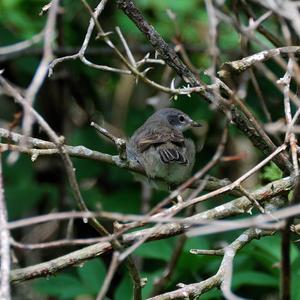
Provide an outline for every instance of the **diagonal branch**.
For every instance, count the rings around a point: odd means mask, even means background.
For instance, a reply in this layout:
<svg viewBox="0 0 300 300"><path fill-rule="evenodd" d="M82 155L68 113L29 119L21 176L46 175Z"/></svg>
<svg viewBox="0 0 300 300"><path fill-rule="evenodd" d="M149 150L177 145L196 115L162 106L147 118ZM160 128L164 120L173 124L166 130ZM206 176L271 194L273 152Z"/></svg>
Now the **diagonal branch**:
<svg viewBox="0 0 300 300"><path fill-rule="evenodd" d="M200 86L199 93L209 103L213 103L228 116L228 112L230 112L232 120L241 131L252 141L253 145L261 150L264 154L268 155L275 151L276 147L269 137L264 131L259 123L247 108L239 101L238 105L233 105L219 94L217 94L215 88L211 89L200 82L189 68L181 61L176 53L163 39L160 35L146 20L140 11L131 0L117 0L118 7L132 20L149 41L155 50L160 54L167 64L175 70L175 71L185 82L193 87ZM281 168L285 170L292 170L292 165L289 160L287 154L283 153L274 158L274 162ZM216 80L219 84L220 89L224 90L229 97L236 99L236 97L232 91L222 82L216 78Z"/></svg>
<svg viewBox="0 0 300 300"><path fill-rule="evenodd" d="M167 44L156 30L144 18L139 10L132 1L124 0L117 0L118 7L122 9L125 14L134 22L139 29L147 38L155 50L160 54L167 64L175 70L178 75L182 77L185 81L193 86L197 86L202 85L197 79L193 73L189 69L179 58L176 52Z"/></svg>

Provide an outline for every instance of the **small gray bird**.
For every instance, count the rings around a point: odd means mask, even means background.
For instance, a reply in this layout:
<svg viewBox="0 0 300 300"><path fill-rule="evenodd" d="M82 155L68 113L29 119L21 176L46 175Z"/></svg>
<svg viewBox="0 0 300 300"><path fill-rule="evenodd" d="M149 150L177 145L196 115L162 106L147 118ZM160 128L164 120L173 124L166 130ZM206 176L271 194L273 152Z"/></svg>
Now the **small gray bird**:
<svg viewBox="0 0 300 300"><path fill-rule="evenodd" d="M183 132L191 127L200 127L201 125L191 119L188 115L177 109L171 108L165 108L158 111L148 118L142 126L138 128L130 139L127 145L127 157L135 161L143 167L148 177L151 178L161 179L171 186L178 185L190 176L195 160L195 146L192 140L184 137Z"/></svg>

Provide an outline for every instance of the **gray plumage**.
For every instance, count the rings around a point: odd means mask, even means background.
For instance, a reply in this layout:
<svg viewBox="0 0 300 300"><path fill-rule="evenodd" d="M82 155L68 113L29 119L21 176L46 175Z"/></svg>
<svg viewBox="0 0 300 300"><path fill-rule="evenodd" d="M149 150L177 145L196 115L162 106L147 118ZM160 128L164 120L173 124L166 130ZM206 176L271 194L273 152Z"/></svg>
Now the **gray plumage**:
<svg viewBox="0 0 300 300"><path fill-rule="evenodd" d="M179 110L171 108L166 108L158 111L148 118L144 124L134 132L127 145L127 154L128 158L135 161L143 167L148 177L153 178L161 179L171 186L179 184L185 180L190 176L195 160L195 146L192 140L184 137L183 132L193 126L197 127L201 125L194 121L186 114Z"/></svg>

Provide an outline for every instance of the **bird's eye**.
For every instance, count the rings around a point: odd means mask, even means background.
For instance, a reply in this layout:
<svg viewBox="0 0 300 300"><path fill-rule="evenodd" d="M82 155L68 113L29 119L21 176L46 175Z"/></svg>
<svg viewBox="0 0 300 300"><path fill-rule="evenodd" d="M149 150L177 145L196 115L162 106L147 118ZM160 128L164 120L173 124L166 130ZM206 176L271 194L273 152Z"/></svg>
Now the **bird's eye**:
<svg viewBox="0 0 300 300"><path fill-rule="evenodd" d="M186 122L185 121L185 117L182 115L179 116L179 121L182 123Z"/></svg>

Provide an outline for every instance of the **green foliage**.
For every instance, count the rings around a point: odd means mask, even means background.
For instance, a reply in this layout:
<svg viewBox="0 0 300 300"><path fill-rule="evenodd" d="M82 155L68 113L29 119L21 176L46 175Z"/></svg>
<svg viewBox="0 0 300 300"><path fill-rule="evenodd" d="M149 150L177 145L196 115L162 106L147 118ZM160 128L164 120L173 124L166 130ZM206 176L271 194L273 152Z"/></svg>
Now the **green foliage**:
<svg viewBox="0 0 300 300"><path fill-rule="evenodd" d="M100 259L96 259L89 261L85 262L83 266L80 266L77 270L78 273L81 280L81 281L86 288L89 292L88 294L96 294L98 293L101 286L105 277L106 272L106 268L105 267Z"/></svg>
<svg viewBox="0 0 300 300"><path fill-rule="evenodd" d="M56 202L58 193L58 191L55 186L48 183L36 184L35 179L35 174L29 157L22 155L13 166L4 165L4 182L6 186L5 190L7 202L7 207L10 220L11 219L16 219L21 217L22 215L30 213L36 207L45 199L49 202L49 206L52 208ZM4 156L4 160L8 157Z"/></svg>
<svg viewBox="0 0 300 300"><path fill-rule="evenodd" d="M2 0L0 3L0 11L2 12L0 22L5 25L4 29L5 28L14 33L19 37L17 38L25 39L29 38L35 34L43 28L43 19L38 16L42 5L46 5L47 1L36 1L32 0L28 1L16 0ZM5 40L0 42L12 42L13 36L8 35L4 35Z"/></svg>
<svg viewBox="0 0 300 300"><path fill-rule="evenodd" d="M233 281L235 287L238 288L240 285L245 286L261 286L279 288L279 270L281 257L280 238L279 234L274 236L251 242L241 253L246 254L247 262L241 270L240 267L235 269ZM296 267L300 259L300 252L296 245L292 243L291 248L291 260L293 268L292 269L292 278L299 278L299 268ZM293 290L295 295L296 286L293 285Z"/></svg>
<svg viewBox="0 0 300 300"><path fill-rule="evenodd" d="M270 181L278 180L278 179L282 178L283 173L282 172L276 165L275 163L271 162L270 165L266 166L263 171L262 176L263 179Z"/></svg>
<svg viewBox="0 0 300 300"><path fill-rule="evenodd" d="M178 262L178 269L176 275L176 277L180 278L181 274L185 274L187 272L191 274L197 274L199 270L203 269L207 269L208 261L210 266L214 265L216 268L218 263L219 258L214 257L210 257L195 255L190 254L190 249L210 249L211 245L208 239L201 237L195 237L187 240L185 244L184 243L184 248ZM217 269L213 268L212 272ZM179 280L181 279L176 279Z"/></svg>
<svg viewBox="0 0 300 300"><path fill-rule="evenodd" d="M257 271L235 271L232 285L234 289L237 288L244 286L256 286L275 287L275 289L278 285L278 279L273 276Z"/></svg>
<svg viewBox="0 0 300 300"><path fill-rule="evenodd" d="M77 296L86 294L88 292L83 286L81 282L75 277L70 275L64 274L60 274L56 277L51 277L48 279L39 279L35 286L35 289L42 294L46 295L59 297L61 299L73 299Z"/></svg>
<svg viewBox="0 0 300 300"><path fill-rule="evenodd" d="M132 283L130 278L129 275L125 275L121 281L118 287L115 292L115 299L131 299L132 297Z"/></svg>
<svg viewBox="0 0 300 300"><path fill-rule="evenodd" d="M198 27L204 26L207 21L206 13L203 5L200 6L204 8L200 10L196 9L200 3L196 0L182 1L177 1L167 0L163 1L157 0L153 1L149 0L140 0L135 3L142 9L151 13L149 19L151 22L155 22L156 26L155 25L156 30L162 34L167 39L171 38L175 33L175 27L173 21L168 17L167 10L170 10L176 17L176 21L179 27L186 26L187 22L189 23L189 30L182 31L182 33L184 40L189 41L195 40L199 34ZM132 34L138 38L142 37L141 33L137 29L131 21L121 12L116 12L116 20L124 32Z"/></svg>
<svg viewBox="0 0 300 300"><path fill-rule="evenodd" d="M300 262L300 254L298 249L298 254L297 258L293 261L292 265L292 269L291 278L292 286L291 299L298 299L299 297L299 288L300 272L299 268Z"/></svg>
<svg viewBox="0 0 300 300"><path fill-rule="evenodd" d="M162 240L163 241L158 241L145 244L141 245L137 250L135 254L140 256L144 258L158 259L159 260L169 261L173 251L173 246L172 248L173 241L170 241L170 240L166 242Z"/></svg>
<svg viewBox="0 0 300 300"><path fill-rule="evenodd" d="M101 260L97 259L93 259L93 260L85 262L83 266L76 267L76 274L60 274L53 276L51 276L45 279L44 278L36 280L35 285L35 289L41 294L58 297L59 299L70 300L74 299L79 296L87 295L91 295L96 296L100 289L105 278L106 270Z"/></svg>

